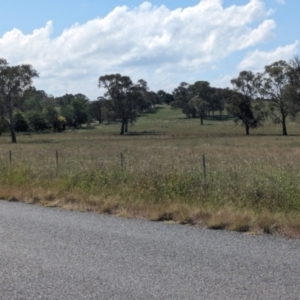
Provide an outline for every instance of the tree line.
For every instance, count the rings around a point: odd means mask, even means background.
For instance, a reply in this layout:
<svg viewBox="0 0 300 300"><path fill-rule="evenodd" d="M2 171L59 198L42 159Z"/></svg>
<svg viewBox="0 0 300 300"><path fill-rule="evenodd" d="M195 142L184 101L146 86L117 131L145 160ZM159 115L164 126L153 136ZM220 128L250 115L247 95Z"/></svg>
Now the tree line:
<svg viewBox="0 0 300 300"><path fill-rule="evenodd" d="M253 129L263 125L266 119L271 118L275 124L281 124L283 136L288 134L286 121L288 117L296 119L300 111L300 57L295 57L289 62L281 60L266 66L264 72L255 74L251 71L243 71L239 73L238 77L231 80L232 88L221 88L211 87L208 81L198 81L193 84L182 82L171 94L161 90L154 92L150 90L145 80L141 79L135 83L127 76L115 74L100 76L98 82L98 87L105 90L105 94L92 102L83 94L66 94L59 97L55 97L35 88L32 84L33 79L38 77L38 72L30 65L24 65L10 66L5 59L0 59L0 134L7 129L10 133L13 144L17 142L16 132L37 131L52 131L57 132L64 131L67 127L76 129L85 124L89 125L94 119L101 123L105 121L120 121L120 134L128 133L128 123L135 122L139 115L147 112L158 104L166 103L174 109L180 109L189 118L200 118L200 124L204 125L204 120L210 117L221 119L224 109L233 118L235 122L243 125L247 134Z"/></svg>
<svg viewBox="0 0 300 300"><path fill-rule="evenodd" d="M208 81L198 81L191 85L184 82L179 85L173 92L174 101L171 104L173 108L181 109L184 114L189 118L199 117L202 125L204 119L212 113L226 109L227 113L231 115L236 123L241 123L245 128L247 136L250 130L263 125L265 121L269 118L276 124L281 124L282 128L282 134L287 136L287 117L296 119L300 110L300 61L299 56L288 62L281 60L266 66L264 72L255 74L251 71L241 71L237 78L231 79L232 89L227 88L223 89L211 87Z"/></svg>
<svg viewBox="0 0 300 300"><path fill-rule="evenodd" d="M6 130L10 131L11 137L13 143L17 143L16 133L30 131L40 132L47 131L59 132L64 131L67 127L77 129L81 128L83 124L91 125L92 121L97 121L101 124L104 120L109 121L121 121L121 135L128 131L128 123L133 122L137 119L138 115L148 111L157 104L161 102L157 94L149 89L147 82L142 79L135 83L127 76L122 76L119 74L107 75L99 78L99 87L104 87L107 91L104 96L92 101L83 94L66 94L57 98L48 94L42 90L37 90L32 84L32 80L38 76L38 72L29 65L9 66L6 60L2 59L0 61L0 135Z"/></svg>

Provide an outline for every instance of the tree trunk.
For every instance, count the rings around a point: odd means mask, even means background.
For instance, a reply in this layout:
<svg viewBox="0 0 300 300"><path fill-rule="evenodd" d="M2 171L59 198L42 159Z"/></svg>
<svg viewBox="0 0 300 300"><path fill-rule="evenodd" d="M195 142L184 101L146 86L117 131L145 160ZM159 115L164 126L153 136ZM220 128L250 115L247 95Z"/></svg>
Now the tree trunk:
<svg viewBox="0 0 300 300"><path fill-rule="evenodd" d="M11 137L12 143L17 143L15 130L14 129L14 119L13 115L11 99L9 99L8 107L9 119L9 126L11 134Z"/></svg>
<svg viewBox="0 0 300 300"><path fill-rule="evenodd" d="M246 135L249 135L249 129L250 129L248 125L245 125L246 133Z"/></svg>
<svg viewBox="0 0 300 300"><path fill-rule="evenodd" d="M285 136L289 135L287 134L286 121L286 117L284 116L282 116L282 125L283 135Z"/></svg>
<svg viewBox="0 0 300 300"><path fill-rule="evenodd" d="M124 135L125 124L125 120L122 120L121 131L120 130L120 135Z"/></svg>
<svg viewBox="0 0 300 300"><path fill-rule="evenodd" d="M203 125L203 118L204 120L202 113L200 116L200 124Z"/></svg>
<svg viewBox="0 0 300 300"><path fill-rule="evenodd" d="M128 120L126 120L125 123L125 133L129 132L128 131Z"/></svg>

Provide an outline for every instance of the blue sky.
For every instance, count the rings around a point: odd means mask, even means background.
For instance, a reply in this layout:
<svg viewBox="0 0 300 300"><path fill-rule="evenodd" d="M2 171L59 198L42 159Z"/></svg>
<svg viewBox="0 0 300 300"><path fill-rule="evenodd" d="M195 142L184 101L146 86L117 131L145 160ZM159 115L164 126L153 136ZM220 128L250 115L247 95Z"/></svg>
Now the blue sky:
<svg viewBox="0 0 300 300"><path fill-rule="evenodd" d="M64 94L66 90L70 93L83 93L94 100L104 92L97 88L97 81L99 76L112 73L118 73L131 76L134 81L144 78L153 90L163 89L170 92L182 81L192 83L198 80L207 80L214 86L230 86L230 79L236 76L243 69L262 71L264 66L280 59L290 60L294 55L299 55L300 0L190 0L153 0L148 2L136 0L112 0L108 1L92 0L27 0L0 0L1 19L0 38L0 57L6 58L10 64L30 63L41 75L35 82L36 87L56 96Z"/></svg>

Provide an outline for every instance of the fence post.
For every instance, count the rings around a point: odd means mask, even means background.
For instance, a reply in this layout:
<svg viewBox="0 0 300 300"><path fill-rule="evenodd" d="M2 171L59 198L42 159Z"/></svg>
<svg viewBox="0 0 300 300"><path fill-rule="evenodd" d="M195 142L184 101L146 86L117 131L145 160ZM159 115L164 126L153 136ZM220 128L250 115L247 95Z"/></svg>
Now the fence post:
<svg viewBox="0 0 300 300"><path fill-rule="evenodd" d="M205 154L203 154L203 172L205 180L206 180L206 163Z"/></svg>
<svg viewBox="0 0 300 300"><path fill-rule="evenodd" d="M56 167L58 168L59 163L58 156L58 150L56 150Z"/></svg>
<svg viewBox="0 0 300 300"><path fill-rule="evenodd" d="M13 151L9 150L9 156L10 166L12 163L12 152Z"/></svg>
<svg viewBox="0 0 300 300"><path fill-rule="evenodd" d="M120 155L121 161L121 170L124 171L124 157L122 151Z"/></svg>

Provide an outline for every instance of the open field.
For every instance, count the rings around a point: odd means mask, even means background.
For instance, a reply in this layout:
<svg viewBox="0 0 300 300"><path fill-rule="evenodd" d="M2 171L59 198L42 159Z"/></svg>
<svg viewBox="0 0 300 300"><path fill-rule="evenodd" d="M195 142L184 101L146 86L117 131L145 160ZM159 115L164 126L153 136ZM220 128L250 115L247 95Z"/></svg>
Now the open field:
<svg viewBox="0 0 300 300"><path fill-rule="evenodd" d="M270 124L250 132L250 136L246 136L243 127L235 126L232 120L222 121L205 120L205 126L200 126L198 119L186 119L182 113L163 106L157 108L156 113L151 113L138 119L137 124L128 126L130 133L124 137L119 135L119 124L102 125L89 129L52 134L31 134L18 136L18 145L11 144L9 136L0 136L0 198L22 201L32 203L117 214L126 217L148 218L154 220L174 221L186 224L204 225L213 228L242 231L274 233L296 236L300 234L300 124L288 123L288 137L281 136L281 127ZM206 177L203 168L203 153L206 159ZM10 149L12 153L12 161L10 165L9 154ZM56 162L56 151L58 151L58 168ZM121 152L124 158L121 162Z"/></svg>

